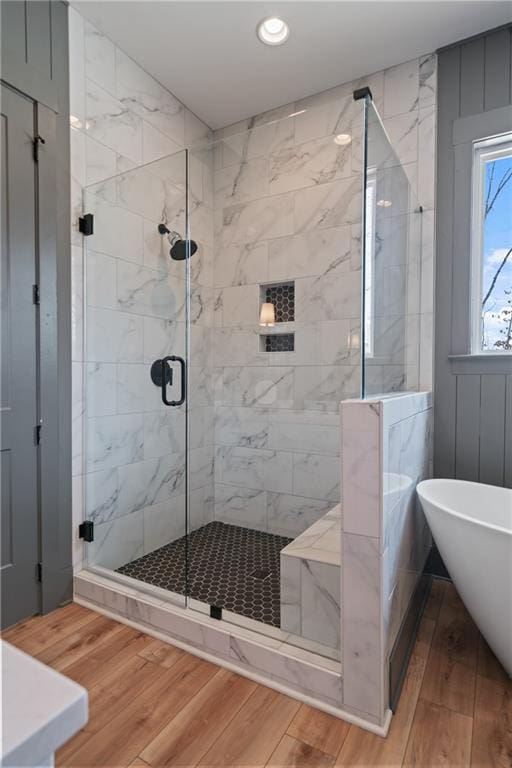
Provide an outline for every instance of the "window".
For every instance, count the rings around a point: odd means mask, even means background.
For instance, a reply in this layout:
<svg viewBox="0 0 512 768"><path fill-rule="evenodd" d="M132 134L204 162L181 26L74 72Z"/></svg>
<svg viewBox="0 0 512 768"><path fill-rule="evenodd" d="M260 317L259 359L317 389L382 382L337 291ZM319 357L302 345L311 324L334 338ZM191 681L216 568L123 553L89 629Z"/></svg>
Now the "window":
<svg viewBox="0 0 512 768"><path fill-rule="evenodd" d="M512 352L512 133L479 141L474 144L473 167L473 200L472 217L473 227L471 244L472 254L472 350L474 354Z"/></svg>

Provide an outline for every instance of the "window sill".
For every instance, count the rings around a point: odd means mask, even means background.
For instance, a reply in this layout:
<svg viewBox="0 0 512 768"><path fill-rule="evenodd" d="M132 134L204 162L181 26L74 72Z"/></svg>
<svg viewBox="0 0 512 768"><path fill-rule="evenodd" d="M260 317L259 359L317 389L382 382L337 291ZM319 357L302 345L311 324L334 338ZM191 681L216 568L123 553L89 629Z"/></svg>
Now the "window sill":
<svg viewBox="0 0 512 768"><path fill-rule="evenodd" d="M505 352L503 353L496 353L466 354L450 355L449 359L453 374L504 374L512 375L512 353Z"/></svg>

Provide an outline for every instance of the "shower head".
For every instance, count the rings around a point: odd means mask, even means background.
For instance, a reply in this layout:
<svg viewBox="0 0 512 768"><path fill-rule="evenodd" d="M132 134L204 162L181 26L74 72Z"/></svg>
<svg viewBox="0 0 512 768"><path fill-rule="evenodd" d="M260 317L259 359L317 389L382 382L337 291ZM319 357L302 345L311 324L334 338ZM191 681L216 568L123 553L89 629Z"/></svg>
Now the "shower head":
<svg viewBox="0 0 512 768"><path fill-rule="evenodd" d="M192 256L197 250L197 245L195 241L191 240L187 241L179 239L171 246L170 253L172 259L177 260L184 260L188 257Z"/></svg>
<svg viewBox="0 0 512 768"><path fill-rule="evenodd" d="M198 248L197 243L193 240L183 240L181 236L178 232L169 230L165 224L162 223L158 225L158 232L162 235L167 234L170 245L171 243L170 255L173 260L184 260L188 257L194 255Z"/></svg>

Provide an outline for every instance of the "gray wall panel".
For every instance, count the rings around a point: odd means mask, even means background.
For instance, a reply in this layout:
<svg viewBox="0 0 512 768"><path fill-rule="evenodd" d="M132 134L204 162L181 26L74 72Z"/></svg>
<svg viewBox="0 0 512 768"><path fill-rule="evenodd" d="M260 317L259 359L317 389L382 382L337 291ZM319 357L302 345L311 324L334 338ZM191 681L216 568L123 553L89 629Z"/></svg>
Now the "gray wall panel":
<svg viewBox="0 0 512 768"><path fill-rule="evenodd" d="M38 2L27 2L27 48L29 59L29 64L33 69L37 69L44 73L49 80L52 80L52 41L51 18L51 3L46 0L41 0Z"/></svg>
<svg viewBox="0 0 512 768"><path fill-rule="evenodd" d="M459 86L460 68L460 48L455 47L440 55L438 75L440 86L438 90L438 152L436 218L436 278L435 301L435 352L436 362L441 359L447 360L451 352L452 258L454 158L451 149L452 121L459 116L460 92ZM435 390L443 393L443 397L436 397L434 415L435 426L434 431L436 443L434 456L438 476L453 477L455 472L456 400L456 380L449 367L437 364L435 370Z"/></svg>
<svg viewBox="0 0 512 768"><path fill-rule="evenodd" d="M0 15L3 29L9 29L9 35L2 36L2 68L12 62L13 65L24 66L27 60L26 17L26 3L12 0L5 0L0 7Z"/></svg>
<svg viewBox="0 0 512 768"><path fill-rule="evenodd" d="M484 76L485 70L484 66L485 46L484 38L481 37L460 46L460 67L461 71L460 90L460 116L469 115L478 113L484 111Z"/></svg>
<svg viewBox="0 0 512 768"><path fill-rule="evenodd" d="M480 411L481 379L480 375L456 376L457 385L456 390L457 424L456 433L456 460L455 473L458 478L466 480L473 480L479 474L480 448Z"/></svg>
<svg viewBox="0 0 512 768"><path fill-rule="evenodd" d="M503 486L504 478L505 430L505 406L506 376L482 375L481 380L480 433L480 447L479 478L480 482Z"/></svg>
<svg viewBox="0 0 512 768"><path fill-rule="evenodd" d="M506 402L505 425L505 460L504 485L508 487L512 487L512 375L507 376L506 391Z"/></svg>
<svg viewBox="0 0 512 768"><path fill-rule="evenodd" d="M53 64L54 54L62 44L68 44L53 33L51 21L54 6L60 4L58 0L2 0L0 7L2 34L1 59L1 74L2 80L40 103L44 104L55 111L59 111L59 101L63 99L58 87L58 73Z"/></svg>
<svg viewBox="0 0 512 768"><path fill-rule="evenodd" d="M469 316L470 308L469 289L470 267L469 235L471 222L470 197L470 143L454 145L454 121L467 117L470 122L458 126L458 135L478 131L491 121L504 120L503 130L510 129L507 111L490 113L488 121L486 113L511 104L512 71L511 66L511 27L490 32L440 51L438 62L437 205L436 236L435 435L434 470L437 477L454 477L512 487L512 359L450 359L451 354L466 355L470 352Z"/></svg>
<svg viewBox="0 0 512 768"><path fill-rule="evenodd" d="M486 36L485 43L485 58L484 107L485 111L506 105L510 100L511 37L510 30L505 29Z"/></svg>

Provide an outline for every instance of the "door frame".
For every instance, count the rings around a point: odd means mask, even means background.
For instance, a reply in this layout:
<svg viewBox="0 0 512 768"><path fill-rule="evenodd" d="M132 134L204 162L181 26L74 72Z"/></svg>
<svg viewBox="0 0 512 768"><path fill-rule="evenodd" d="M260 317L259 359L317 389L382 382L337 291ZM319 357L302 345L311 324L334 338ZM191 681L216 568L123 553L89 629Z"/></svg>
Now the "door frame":
<svg viewBox="0 0 512 768"><path fill-rule="evenodd" d="M39 412L43 422L39 449L40 559L42 563L41 612L46 613L71 600L73 596L72 522L71 359L71 307L70 166L68 12L67 1L49 0L45 2L28 2L16 17L5 13L7 6L17 11L22 3L2 3L2 43L2 84L33 101L36 115L35 129L46 141L39 146L36 183L39 212L36 224L38 277L40 292L39 319ZM24 52L22 58L29 60L20 62L20 51Z"/></svg>
<svg viewBox="0 0 512 768"><path fill-rule="evenodd" d="M57 114L47 107L31 99L34 105L34 137L41 136L45 143L39 143L35 165L36 227L36 278L39 289L39 302L36 328L37 358L36 390L41 431L38 458L39 554L41 569L40 612L45 614L72 599L72 568L71 545L72 539L71 472L71 277L69 236L69 225L65 228L62 223L69 220L68 184L60 182L69 166L69 146L60 147L61 156L57 156ZM2 80L2 85L26 98L30 97Z"/></svg>
<svg viewBox="0 0 512 768"><path fill-rule="evenodd" d="M42 570L41 611L44 615L72 598L72 566L71 562L72 518L70 485L71 481L71 288L69 246L59 242L59 197L62 193L58 178L59 164L64 158L57 156L57 115L49 108L39 103L36 109L36 131L46 142L40 146L36 171L37 197L38 274L40 298L39 316L39 404L42 430L39 456L40 524L40 541ZM69 169L69 152L66 163Z"/></svg>
<svg viewBox="0 0 512 768"><path fill-rule="evenodd" d="M2 491L2 537L6 539L6 557L2 565L2 629L40 611L41 601L41 585L38 577L40 560L40 507L38 425L39 415L39 372L38 357L39 311L35 287L38 283L37 268L37 178L32 146L36 128L36 112L33 100L2 84L1 89L2 111L2 162L5 154L5 163L2 167L2 223L6 225L1 244L6 251L2 256L2 277L5 281L6 313L1 317L5 325L2 331L2 364L7 375L3 395L2 427L5 431L6 442L2 441L5 463L0 482L6 483L6 492Z"/></svg>

